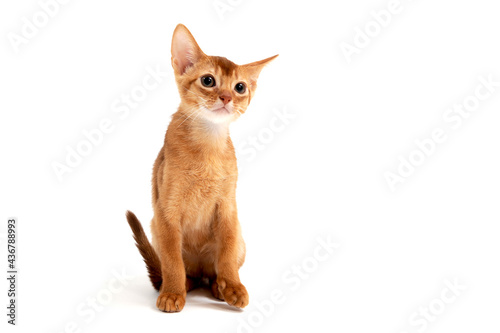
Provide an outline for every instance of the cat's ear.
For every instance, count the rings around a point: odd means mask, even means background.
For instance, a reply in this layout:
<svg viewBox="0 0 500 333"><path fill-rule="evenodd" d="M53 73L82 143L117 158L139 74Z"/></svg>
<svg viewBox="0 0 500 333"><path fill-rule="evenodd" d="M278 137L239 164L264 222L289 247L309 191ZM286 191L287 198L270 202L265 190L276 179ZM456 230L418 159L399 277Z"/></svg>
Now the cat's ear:
<svg viewBox="0 0 500 333"><path fill-rule="evenodd" d="M172 65L176 74L183 75L187 68L188 68L198 61L204 54L196 42L194 38L188 29L182 24L178 24L173 34L171 47L171 51L172 57L171 59Z"/></svg>
<svg viewBox="0 0 500 333"><path fill-rule="evenodd" d="M255 87L259 75L262 69L269 63L277 57L278 57L278 55L274 55L274 56L258 61L243 65L242 66L245 70L248 76L248 78L252 87Z"/></svg>

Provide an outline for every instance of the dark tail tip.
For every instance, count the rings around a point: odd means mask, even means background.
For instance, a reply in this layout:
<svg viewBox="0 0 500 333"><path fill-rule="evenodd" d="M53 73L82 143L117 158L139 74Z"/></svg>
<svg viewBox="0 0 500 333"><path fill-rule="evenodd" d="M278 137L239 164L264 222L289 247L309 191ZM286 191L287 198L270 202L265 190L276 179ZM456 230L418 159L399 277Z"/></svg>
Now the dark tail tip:
<svg viewBox="0 0 500 333"><path fill-rule="evenodd" d="M134 213L128 210L126 212L126 217L129 224L133 232L134 236L135 239L137 235L145 234L139 220L138 219Z"/></svg>

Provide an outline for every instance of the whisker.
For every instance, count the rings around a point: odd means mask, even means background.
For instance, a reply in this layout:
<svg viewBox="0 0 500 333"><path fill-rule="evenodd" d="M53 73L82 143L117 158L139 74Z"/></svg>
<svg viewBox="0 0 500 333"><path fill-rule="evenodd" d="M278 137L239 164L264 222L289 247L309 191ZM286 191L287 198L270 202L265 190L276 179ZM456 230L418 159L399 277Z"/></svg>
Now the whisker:
<svg viewBox="0 0 500 333"><path fill-rule="evenodd" d="M194 122L198 116L202 113L201 110L200 110L193 120Z"/></svg>
<svg viewBox="0 0 500 333"><path fill-rule="evenodd" d="M197 104L193 106L191 110L188 110L188 114L183 114L187 117L177 126L177 128L181 126L186 120L191 119L194 121L201 112L199 107L202 106L202 103L197 103ZM199 111L195 118L190 118L198 111ZM192 112L189 112L190 111Z"/></svg>

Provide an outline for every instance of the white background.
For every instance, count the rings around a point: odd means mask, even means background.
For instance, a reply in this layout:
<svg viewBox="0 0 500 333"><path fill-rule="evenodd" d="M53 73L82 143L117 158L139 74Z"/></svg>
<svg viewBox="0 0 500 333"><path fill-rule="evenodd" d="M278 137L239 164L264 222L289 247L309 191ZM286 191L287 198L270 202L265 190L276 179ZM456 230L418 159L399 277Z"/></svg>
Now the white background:
<svg viewBox="0 0 500 333"><path fill-rule="evenodd" d="M80 332L161 331L200 332L265 332L288 331L356 332L497 332L500 307L499 234L500 161L498 157L500 86L455 130L442 118L447 109L473 95L482 75L500 82L499 5L489 0L460 1L400 0L400 12L348 62L341 50L341 42L353 44L357 30L375 20L369 13L387 8L390 1L231 1L231 9L220 16L211 0L201 1L69 1L16 52L7 34L20 34L25 21L41 10L36 0L2 2L0 6L1 48L0 74L1 220L15 215L19 220L19 290L18 327L6 325L6 279L1 280L2 327L21 332L62 332L74 321ZM234 310L199 290L189 294L184 310L178 314L162 313L155 308L156 297L124 216L127 208L135 212L147 230L151 216L150 181L153 162L162 145L166 127L179 102L170 65L170 40L177 22L187 25L206 54L223 56L241 64L280 54L261 74L258 91L246 114L230 127L234 143L240 147L259 135L268 139L253 158L239 148L240 177L237 189L239 216L247 246L247 260L239 273L249 292L251 304L243 311ZM112 119L115 128L60 182L52 168L53 161L64 163L67 145L74 148L85 138L81 131L95 129L103 118ZM448 137L392 192L383 174L397 171L400 156L407 158L417 147L414 141L428 139L435 128L442 128ZM149 67L169 72L162 84L123 120L112 109L112 103L141 83ZM92 297L109 295L107 288L116 270L134 278L91 318L76 313ZM314 266L317 238L337 240L341 246L325 259ZM295 115L270 141L268 135L276 110ZM426 326L409 323L417 310L431 306L439 313ZM446 293L446 279L467 287L442 309L441 293ZM294 290L289 269L304 262L310 272ZM268 303L274 289L283 292L282 302L262 312L256 305ZM1 248L2 267L6 266L5 225Z"/></svg>

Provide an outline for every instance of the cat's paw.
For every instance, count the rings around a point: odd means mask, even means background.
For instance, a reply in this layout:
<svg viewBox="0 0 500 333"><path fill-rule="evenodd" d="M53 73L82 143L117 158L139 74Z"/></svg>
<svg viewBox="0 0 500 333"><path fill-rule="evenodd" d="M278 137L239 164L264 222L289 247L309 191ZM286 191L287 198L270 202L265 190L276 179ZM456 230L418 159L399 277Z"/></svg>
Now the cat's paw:
<svg viewBox="0 0 500 333"><path fill-rule="evenodd" d="M159 310L166 312L178 312L182 310L185 304L185 297L181 295L170 293L161 293L158 298L157 301L156 305Z"/></svg>
<svg viewBox="0 0 500 333"><path fill-rule="evenodd" d="M224 301L224 297L223 297L222 293L219 292L219 287L217 282L216 281L212 281L211 284L211 290L213 297L214 297L219 300Z"/></svg>
<svg viewBox="0 0 500 333"><path fill-rule="evenodd" d="M249 301L249 296L247 291L243 284L239 283L241 282L232 283L224 279L217 279L218 288L219 292L223 297L228 304L239 308L243 308L248 305Z"/></svg>

